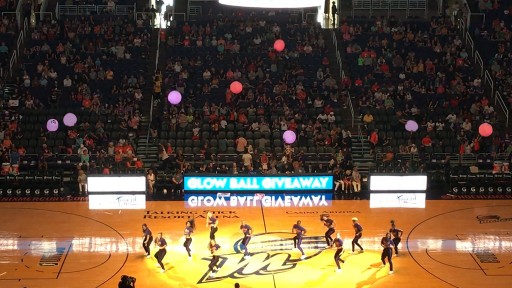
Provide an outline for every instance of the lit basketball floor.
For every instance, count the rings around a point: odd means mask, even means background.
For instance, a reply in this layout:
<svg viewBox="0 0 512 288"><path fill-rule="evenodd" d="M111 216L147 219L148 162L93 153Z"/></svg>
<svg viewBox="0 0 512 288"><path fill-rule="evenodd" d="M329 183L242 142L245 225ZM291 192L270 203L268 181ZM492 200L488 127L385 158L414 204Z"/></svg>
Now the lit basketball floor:
<svg viewBox="0 0 512 288"><path fill-rule="evenodd" d="M183 202L149 202L145 211L89 211L86 202L50 203L0 203L0 287L67 287L116 287L122 275L137 277L136 287L231 287L238 281L242 287L427 287L509 287L512 280L512 201L428 201L425 209L370 209L368 201L335 201L330 208L263 208L213 209L219 220L218 243L222 246L221 267L215 277L209 278L207 272L210 257L206 248L209 237L204 218L205 209L186 209ZM343 273L335 273L334 250L324 249L323 235L325 231L318 217L325 210L337 223L337 231L341 233L348 249L353 235L350 218L358 217L364 229L362 243L367 252L354 255L344 254ZM169 244L168 253L164 260L167 270L163 275L156 267L154 260L143 257L141 223L147 223L154 233L162 231ZM400 256L394 259L395 274L388 275L389 267L380 268L380 239L389 227L389 219L394 219L404 233ZM242 218L252 226L255 234L249 247L254 256L247 261L237 251L241 234L238 228ZM182 234L186 217L191 214L197 217L197 230L193 236L193 257L190 262L182 245ZM308 230L304 246L307 258L301 261L299 251L293 249L291 227L299 219Z"/></svg>

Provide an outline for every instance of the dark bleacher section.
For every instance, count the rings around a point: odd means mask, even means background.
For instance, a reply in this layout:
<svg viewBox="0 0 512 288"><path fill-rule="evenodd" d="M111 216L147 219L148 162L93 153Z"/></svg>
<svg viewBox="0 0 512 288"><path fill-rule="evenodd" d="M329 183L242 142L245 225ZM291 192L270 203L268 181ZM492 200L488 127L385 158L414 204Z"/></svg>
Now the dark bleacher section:
<svg viewBox="0 0 512 288"><path fill-rule="evenodd" d="M458 37L458 31L447 19L433 18L430 22L416 19L400 22L390 19L356 19L342 24L340 46L346 49L345 62L354 81L354 86L351 92L358 100L360 115L369 138L375 132L378 136L378 143L376 147L375 166L371 171L378 173L396 173L419 172L430 173L433 184L437 178L441 183L448 179L452 166L457 166L455 174L461 171L469 171L469 166L478 165L483 173L491 173L494 163L510 162L510 140L504 137L506 131L504 123L500 122L493 106L481 85L481 79L475 75L471 61L462 42ZM493 136L486 138L479 136L478 127L483 123L491 123L495 131ZM412 119L420 125L417 132L412 133L405 130L405 122Z"/></svg>
<svg viewBox="0 0 512 288"><path fill-rule="evenodd" d="M74 179L77 169L84 169L89 173L145 173L136 153L135 139L139 136L139 124L142 113L142 98L135 96L144 86L151 29L146 21L135 21L130 17L120 17L112 15L95 15L97 16L63 18L57 23L46 21L39 22L26 46L22 61L23 69L15 86L18 104L10 109L4 117L5 137L2 163L10 164L10 170L4 166L2 181L7 174L26 179L15 184L32 186L29 182L37 175ZM74 127L66 127L62 120L65 113L74 113L79 120ZM58 132L47 132L46 123L50 118L61 121ZM11 153L15 150L21 155L19 162L13 162Z"/></svg>
<svg viewBox="0 0 512 288"><path fill-rule="evenodd" d="M8 72L9 66L9 62L13 53L16 48L19 32L20 31L16 20L15 14L4 14L0 23L0 67L1 73L0 77L4 77ZM9 10L4 12L10 12Z"/></svg>
<svg viewBox="0 0 512 288"><path fill-rule="evenodd" d="M511 45L512 27L512 1L508 0L500 1L499 5L489 5L492 1L485 2L479 0L479 7L481 11L485 13L485 22L482 26L478 25L474 25L470 28L479 49L478 50L483 58L484 64L490 68L490 72L495 82L496 88L501 94L509 110L512 110L512 95L510 91L512 88L512 49Z"/></svg>

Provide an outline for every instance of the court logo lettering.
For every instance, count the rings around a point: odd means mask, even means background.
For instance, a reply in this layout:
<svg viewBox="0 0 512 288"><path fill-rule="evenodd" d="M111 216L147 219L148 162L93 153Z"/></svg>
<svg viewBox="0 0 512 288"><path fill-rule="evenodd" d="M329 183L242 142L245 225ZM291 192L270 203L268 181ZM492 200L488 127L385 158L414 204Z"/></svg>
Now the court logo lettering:
<svg viewBox="0 0 512 288"><path fill-rule="evenodd" d="M214 277L209 277L209 272L207 271L196 284L202 284L220 281L227 278L234 279L238 279L256 275L267 275L286 272L296 267L297 263L293 263L290 259L291 255L287 253L278 253L272 255L268 253L259 253L254 255L248 259L244 259L240 254L224 255L220 257L220 267L221 267ZM209 258L203 258L203 260L209 261Z"/></svg>
<svg viewBox="0 0 512 288"><path fill-rule="evenodd" d="M251 252L252 257L247 259L243 257L241 246L241 238L233 246L235 253L220 255L219 269L212 278L208 270L203 275L196 284L201 284L215 282L227 279L236 279L245 278L251 276L268 275L288 272L296 267L299 262L306 261L319 255L325 248L325 241L324 237L316 236L307 236L303 238L302 246L306 251L307 256L304 260L300 260L297 253L287 253L293 249L293 241L290 237L292 233L274 232L253 235L252 240L248 247ZM212 259L207 257L201 259L208 262Z"/></svg>
<svg viewBox="0 0 512 288"><path fill-rule="evenodd" d="M476 215L477 221L481 224L493 223L502 222L512 222L512 218L502 218L501 216L497 215L478 215L477 217Z"/></svg>

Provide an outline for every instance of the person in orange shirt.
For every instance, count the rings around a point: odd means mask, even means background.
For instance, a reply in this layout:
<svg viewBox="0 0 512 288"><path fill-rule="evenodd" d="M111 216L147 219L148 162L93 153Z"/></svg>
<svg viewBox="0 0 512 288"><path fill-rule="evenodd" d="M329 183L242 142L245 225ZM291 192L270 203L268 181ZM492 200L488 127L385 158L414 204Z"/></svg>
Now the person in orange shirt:
<svg viewBox="0 0 512 288"><path fill-rule="evenodd" d="M378 130L379 129L375 129L370 135L369 140L371 148L370 153L370 155L374 155L375 151L375 149L379 141Z"/></svg>

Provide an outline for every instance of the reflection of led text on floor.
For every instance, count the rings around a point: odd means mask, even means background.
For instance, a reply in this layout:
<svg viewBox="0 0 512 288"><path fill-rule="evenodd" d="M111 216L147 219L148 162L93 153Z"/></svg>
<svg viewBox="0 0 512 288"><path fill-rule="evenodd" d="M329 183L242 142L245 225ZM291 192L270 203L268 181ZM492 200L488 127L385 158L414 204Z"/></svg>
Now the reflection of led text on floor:
<svg viewBox="0 0 512 288"><path fill-rule="evenodd" d="M481 264L482 263L500 263L500 262L496 255L488 249L474 249L473 252L473 254L477 257Z"/></svg>

